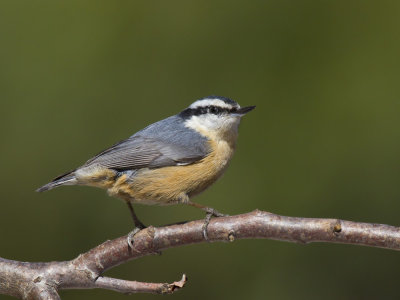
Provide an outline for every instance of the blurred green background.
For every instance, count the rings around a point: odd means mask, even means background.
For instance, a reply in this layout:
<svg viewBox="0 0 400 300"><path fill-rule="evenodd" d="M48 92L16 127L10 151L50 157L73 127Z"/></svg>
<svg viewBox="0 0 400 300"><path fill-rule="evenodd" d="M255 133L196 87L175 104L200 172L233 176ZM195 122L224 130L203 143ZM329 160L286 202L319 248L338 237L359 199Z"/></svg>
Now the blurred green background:
<svg viewBox="0 0 400 300"><path fill-rule="evenodd" d="M249 212L257 208L284 215L310 217L332 217L400 226L399 212L400 206L400 83L400 3L396 1L58 1L5 1L0 2L0 155L2 191L0 217L0 256L23 261L45 261L70 259L104 241L126 234L132 226L128 210L122 202L108 197L103 190L84 187L65 187L41 194L33 191L57 175L78 166L91 156L153 122L179 112L196 99L212 94L230 97L243 105L258 105L242 122L237 152L225 177L195 200L229 214ZM106 275L135 280L161 282L178 280L184 271L190 279L186 288L167 298L180 299L228 298L233 299L349 299L398 298L400 259L399 252L346 245L322 244L301 245L267 240L244 240L229 244L220 243L195 245L165 251L162 256L146 257L113 269ZM165 207L139 206L138 213L146 224L157 225L202 218L203 213L193 208L180 206ZM125 295L103 290L61 291L62 299L129 299ZM161 299L156 295L132 295L132 299Z"/></svg>

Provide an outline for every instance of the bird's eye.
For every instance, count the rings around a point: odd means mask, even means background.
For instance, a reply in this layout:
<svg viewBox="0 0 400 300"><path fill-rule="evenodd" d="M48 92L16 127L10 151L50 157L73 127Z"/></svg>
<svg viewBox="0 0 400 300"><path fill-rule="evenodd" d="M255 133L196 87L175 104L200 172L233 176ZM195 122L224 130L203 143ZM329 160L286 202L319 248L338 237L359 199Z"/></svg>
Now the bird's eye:
<svg viewBox="0 0 400 300"><path fill-rule="evenodd" d="M221 110L220 108L215 106L211 106L210 108L210 112L214 114L218 114L222 111Z"/></svg>

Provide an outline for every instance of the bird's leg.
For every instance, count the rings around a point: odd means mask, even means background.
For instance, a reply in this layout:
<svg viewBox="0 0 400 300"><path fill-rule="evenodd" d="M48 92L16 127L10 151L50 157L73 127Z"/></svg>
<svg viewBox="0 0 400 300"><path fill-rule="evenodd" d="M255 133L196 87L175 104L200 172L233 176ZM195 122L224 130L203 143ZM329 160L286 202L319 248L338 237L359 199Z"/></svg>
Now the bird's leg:
<svg viewBox="0 0 400 300"><path fill-rule="evenodd" d="M194 207L199 208L205 211L206 212L206 216L202 228L203 237L208 241L209 240L207 232L207 228L210 221L213 216L216 217L220 217L229 216L225 214L223 214L219 212L213 208L209 207L196 203L189 201L187 201L186 204L187 204Z"/></svg>
<svg viewBox="0 0 400 300"><path fill-rule="evenodd" d="M127 204L131 214L135 227L135 229L128 234L127 242L130 248L133 244L133 239L134 237L138 232L146 227L139 219L134 211L132 203L130 201L126 201Z"/></svg>
<svg viewBox="0 0 400 300"><path fill-rule="evenodd" d="M209 207L196 203L189 201L187 201L186 204L187 204L194 207L199 208L205 211L206 213L212 215L210 216L220 217L229 216L225 214L223 214L219 212L213 208Z"/></svg>
<svg viewBox="0 0 400 300"><path fill-rule="evenodd" d="M131 202L129 201L127 201L127 204L131 214L135 227L138 228L143 229L147 227L140 221L135 212Z"/></svg>

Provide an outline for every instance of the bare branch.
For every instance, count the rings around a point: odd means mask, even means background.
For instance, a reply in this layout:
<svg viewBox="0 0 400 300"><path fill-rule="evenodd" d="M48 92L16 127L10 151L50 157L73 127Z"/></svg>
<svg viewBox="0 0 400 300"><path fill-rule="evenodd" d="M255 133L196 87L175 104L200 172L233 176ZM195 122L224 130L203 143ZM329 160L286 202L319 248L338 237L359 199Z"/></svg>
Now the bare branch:
<svg viewBox="0 0 400 300"><path fill-rule="evenodd" d="M129 260L148 255L156 254L165 249L191 244L205 242L202 232L204 219L183 224L156 228L150 227L139 232L134 238L134 244L132 248L128 247L127 236L108 241L98 246L70 261L43 263L29 263L12 261L0 258L0 294L5 294L24 299L60 299L56 290L65 289L78 289L99 288L108 289L124 293L171 293L183 287L186 281L185 275L180 281L171 284L163 283L148 283L116 279L100 276L107 270ZM387 225L354 222L335 219L302 218L281 216L259 210L246 214L212 219L208 227L208 236L211 242L222 241L232 242L236 239L255 238L265 238L300 243L322 242L341 243L384 248L395 250L400 250L400 228Z"/></svg>
<svg viewBox="0 0 400 300"><path fill-rule="evenodd" d="M170 284L164 283L151 283L132 281L123 280L106 277L99 277L93 284L92 288L97 288L113 290L118 292L130 294L133 293L147 293L166 294L170 294L184 286L186 282L186 275L184 274L181 280Z"/></svg>

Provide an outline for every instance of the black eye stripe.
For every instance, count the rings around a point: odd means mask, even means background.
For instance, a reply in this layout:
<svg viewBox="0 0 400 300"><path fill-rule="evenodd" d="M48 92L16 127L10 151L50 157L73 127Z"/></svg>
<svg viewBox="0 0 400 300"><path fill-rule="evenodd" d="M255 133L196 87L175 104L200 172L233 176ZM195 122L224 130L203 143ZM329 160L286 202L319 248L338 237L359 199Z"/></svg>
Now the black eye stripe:
<svg viewBox="0 0 400 300"><path fill-rule="evenodd" d="M192 116L196 116L205 114L209 113L217 115L225 113L233 113L237 111L236 107L231 108L227 108L218 106L210 105L212 106L203 106L195 108L188 108L181 112L180 116L184 118L188 118Z"/></svg>

